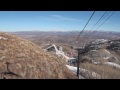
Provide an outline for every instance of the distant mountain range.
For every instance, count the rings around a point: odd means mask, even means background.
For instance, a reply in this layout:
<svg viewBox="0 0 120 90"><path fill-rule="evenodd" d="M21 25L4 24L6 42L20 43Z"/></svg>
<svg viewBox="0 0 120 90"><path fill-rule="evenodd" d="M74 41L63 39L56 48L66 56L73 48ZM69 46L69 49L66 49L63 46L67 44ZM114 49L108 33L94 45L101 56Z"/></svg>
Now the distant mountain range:
<svg viewBox="0 0 120 90"><path fill-rule="evenodd" d="M11 33L19 35L68 35L73 36L71 35L75 36L79 35L79 33L82 31L20 31L18 32L9 32ZM80 35L82 36L88 37L88 36L92 37L96 37L96 36L101 38L102 37L119 37L120 36L120 32L108 31L90 31L86 30Z"/></svg>

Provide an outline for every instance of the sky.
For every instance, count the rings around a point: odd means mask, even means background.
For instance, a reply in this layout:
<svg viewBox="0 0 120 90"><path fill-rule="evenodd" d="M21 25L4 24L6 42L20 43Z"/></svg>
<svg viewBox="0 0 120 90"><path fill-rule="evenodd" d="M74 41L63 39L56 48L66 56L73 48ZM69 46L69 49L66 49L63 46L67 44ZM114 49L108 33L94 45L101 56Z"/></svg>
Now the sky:
<svg viewBox="0 0 120 90"><path fill-rule="evenodd" d="M0 11L0 31L6 32L23 31L81 31L84 27L91 15L92 15L93 11ZM119 32L120 30L120 11L116 11L111 17L111 18L106 21L98 30L99 31L103 30L104 31L114 31ZM106 11L95 11L95 14L93 16L85 29L86 30L91 30L91 29L100 18L105 12ZM92 29L93 31L107 18L107 15L105 19L105 17ZM109 12L108 16L114 11L107 11Z"/></svg>

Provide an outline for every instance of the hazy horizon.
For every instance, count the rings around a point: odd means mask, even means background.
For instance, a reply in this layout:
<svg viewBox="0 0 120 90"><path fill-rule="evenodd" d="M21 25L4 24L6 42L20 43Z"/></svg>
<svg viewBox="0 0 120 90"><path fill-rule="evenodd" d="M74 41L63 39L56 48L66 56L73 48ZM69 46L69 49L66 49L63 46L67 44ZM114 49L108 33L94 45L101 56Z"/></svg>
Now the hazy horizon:
<svg viewBox="0 0 120 90"><path fill-rule="evenodd" d="M81 32L83 30L67 30L69 31L65 30L59 30L61 31L57 30L47 30L49 31L45 30L23 30L25 31L21 30L19 31L0 31L1 32ZM96 31L99 32L116 32L120 33L120 31L109 31L101 30ZM86 32L93 32L95 31L85 30L83 31Z"/></svg>

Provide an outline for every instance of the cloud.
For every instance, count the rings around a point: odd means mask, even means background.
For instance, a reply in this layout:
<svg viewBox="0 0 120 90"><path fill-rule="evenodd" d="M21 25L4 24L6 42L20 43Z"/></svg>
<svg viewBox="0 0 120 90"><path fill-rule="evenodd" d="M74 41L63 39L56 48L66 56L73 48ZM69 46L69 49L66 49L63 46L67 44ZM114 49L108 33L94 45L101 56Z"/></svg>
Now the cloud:
<svg viewBox="0 0 120 90"><path fill-rule="evenodd" d="M39 20L48 21L69 21L73 22L72 21L81 23L79 22L83 23L86 23L88 21L86 20L85 20L74 18L67 17L59 15L51 15L47 16L39 16ZM95 23L92 21L90 21L90 23Z"/></svg>
<svg viewBox="0 0 120 90"><path fill-rule="evenodd" d="M49 15L51 16L59 18L63 17L62 16L58 15Z"/></svg>
<svg viewBox="0 0 120 90"><path fill-rule="evenodd" d="M73 18L66 17L59 15L50 15L51 17L59 20L72 21L78 21L82 22L82 20L80 20Z"/></svg>

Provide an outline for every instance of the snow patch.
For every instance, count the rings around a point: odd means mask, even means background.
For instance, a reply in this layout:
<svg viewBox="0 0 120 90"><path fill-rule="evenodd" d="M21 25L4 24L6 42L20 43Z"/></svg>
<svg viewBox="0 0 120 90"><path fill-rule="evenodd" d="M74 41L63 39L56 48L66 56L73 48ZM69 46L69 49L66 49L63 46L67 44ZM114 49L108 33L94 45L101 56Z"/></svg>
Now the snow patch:
<svg viewBox="0 0 120 90"><path fill-rule="evenodd" d="M108 53L111 54L108 50L104 50Z"/></svg>
<svg viewBox="0 0 120 90"><path fill-rule="evenodd" d="M77 58L71 58L65 55L65 53L64 53L62 48L63 47L59 46L59 50L55 44L52 44L52 45L48 47L45 49L43 50L45 51L49 49L50 48L54 47L55 51L56 51L56 55L60 56L58 57L63 56L61 57L66 58L67 63L69 60L75 59Z"/></svg>
<svg viewBox="0 0 120 90"><path fill-rule="evenodd" d="M92 63L98 65L96 64L101 64L101 62L96 62L92 61Z"/></svg>
<svg viewBox="0 0 120 90"><path fill-rule="evenodd" d="M70 69L76 76L77 74L77 67L73 67L73 66L66 65L68 69ZM79 76L80 79L86 79L80 75Z"/></svg>
<svg viewBox="0 0 120 90"><path fill-rule="evenodd" d="M79 68L81 74L82 73L86 76L84 77L88 77L91 76L93 78L101 78L100 75L92 71L81 68ZM70 69L76 76L77 74L77 67L73 67L73 66L66 65L68 69ZM80 75L79 76L81 78L85 78ZM88 75L89 76L87 76L87 75Z"/></svg>
<svg viewBox="0 0 120 90"><path fill-rule="evenodd" d="M120 65L112 62L105 62L104 64L115 67L119 69L120 69Z"/></svg>
<svg viewBox="0 0 120 90"><path fill-rule="evenodd" d="M104 59L109 59L111 57L104 57Z"/></svg>
<svg viewBox="0 0 120 90"><path fill-rule="evenodd" d="M1 41L3 38L3 40L7 40L7 39L1 36L0 37Z"/></svg>
<svg viewBox="0 0 120 90"><path fill-rule="evenodd" d="M118 57L113 57L118 61L120 61L116 58Z"/></svg>

